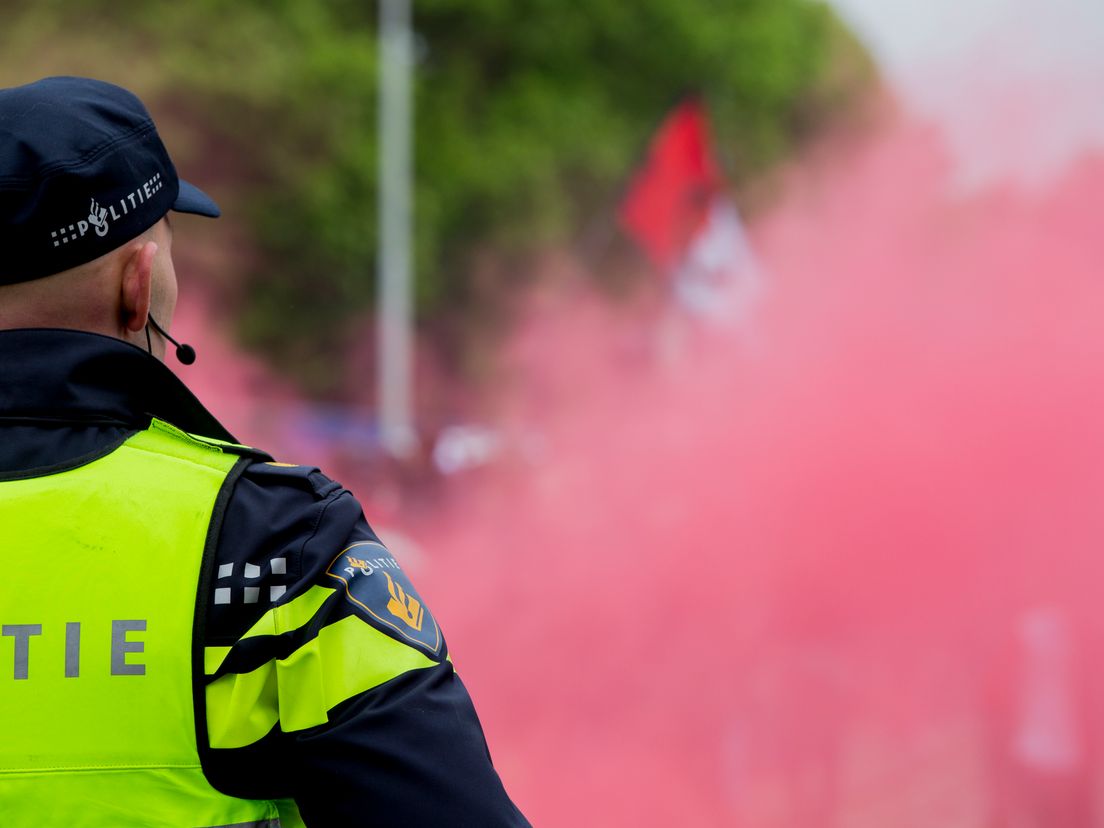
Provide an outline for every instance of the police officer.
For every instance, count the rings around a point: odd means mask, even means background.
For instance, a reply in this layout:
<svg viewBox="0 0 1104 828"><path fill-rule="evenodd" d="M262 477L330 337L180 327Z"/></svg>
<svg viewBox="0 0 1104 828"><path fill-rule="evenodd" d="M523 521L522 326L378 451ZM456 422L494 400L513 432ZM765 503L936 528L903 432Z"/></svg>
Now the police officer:
<svg viewBox="0 0 1104 828"><path fill-rule="evenodd" d="M220 210L205 193L180 180L142 102L122 88L95 80L59 76L0 92L0 586L0 824L11 826L445 825L500 826L528 824L502 789L467 692L454 671L440 628L397 562L375 536L353 495L312 467L285 465L237 443L162 363L177 294L170 210L217 217ZM177 357L188 362L195 355L181 345Z"/></svg>

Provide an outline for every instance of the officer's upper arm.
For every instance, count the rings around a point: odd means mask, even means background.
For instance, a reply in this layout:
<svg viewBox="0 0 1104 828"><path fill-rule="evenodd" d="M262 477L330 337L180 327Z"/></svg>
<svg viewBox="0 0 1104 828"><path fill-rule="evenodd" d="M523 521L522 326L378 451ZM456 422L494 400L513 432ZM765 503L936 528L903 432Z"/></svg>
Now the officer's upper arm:
<svg viewBox="0 0 1104 828"><path fill-rule="evenodd" d="M223 792L249 798L294 798L308 824L527 825L508 798L495 771L471 700L453 669L440 627L401 565L371 529L353 495L312 469L266 466L253 469L238 482L219 542L217 566L229 574L215 587L230 590L230 603L219 604L211 597L203 686L208 736L201 753L208 778Z"/></svg>

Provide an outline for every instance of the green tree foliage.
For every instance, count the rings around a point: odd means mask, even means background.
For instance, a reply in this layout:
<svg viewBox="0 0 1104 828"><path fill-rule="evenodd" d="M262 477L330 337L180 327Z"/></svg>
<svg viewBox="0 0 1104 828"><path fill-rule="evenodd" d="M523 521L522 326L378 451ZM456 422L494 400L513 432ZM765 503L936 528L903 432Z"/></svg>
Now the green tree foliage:
<svg viewBox="0 0 1104 828"><path fill-rule="evenodd" d="M508 254L569 240L589 221L612 214L619 193L663 115L683 91L700 91L710 105L722 160L737 186L788 155L854 100L873 76L865 54L824 3L808 0L430 0L416 5L416 256L419 311L425 316L471 304L471 252L493 250ZM242 307L245 336L306 374L344 341L346 323L372 303L376 248L376 3L359 0L191 0L187 4L42 0L9 4L9 32L17 32L20 48L9 49L5 79L19 61L116 79L174 112L193 132L202 153L232 176L258 248Z"/></svg>

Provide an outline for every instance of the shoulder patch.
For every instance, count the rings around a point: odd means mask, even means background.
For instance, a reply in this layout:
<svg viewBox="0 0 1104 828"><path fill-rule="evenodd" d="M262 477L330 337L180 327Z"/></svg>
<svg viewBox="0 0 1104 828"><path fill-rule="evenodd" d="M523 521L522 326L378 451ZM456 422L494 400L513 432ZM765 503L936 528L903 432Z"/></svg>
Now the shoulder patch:
<svg viewBox="0 0 1104 828"><path fill-rule="evenodd" d="M372 541L354 543L342 551L331 563L326 571L327 575L343 583L346 597L362 615L366 614L375 624L382 624L389 633L435 657L440 655L443 642L439 627L397 561L382 544Z"/></svg>

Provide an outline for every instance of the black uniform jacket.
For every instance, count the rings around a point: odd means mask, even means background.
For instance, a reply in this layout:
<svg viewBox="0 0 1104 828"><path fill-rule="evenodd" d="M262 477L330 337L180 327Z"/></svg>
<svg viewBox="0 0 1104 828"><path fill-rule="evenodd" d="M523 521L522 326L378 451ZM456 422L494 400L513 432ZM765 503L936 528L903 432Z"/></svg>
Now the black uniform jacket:
<svg viewBox="0 0 1104 828"><path fill-rule="evenodd" d="M214 787L237 797L259 799L294 798L308 826L511 826L528 824L506 794L492 763L476 713L439 637L421 648L436 664L404 672L329 709L326 723L285 734L277 723L267 735L245 747L210 749L201 719L199 742L204 771ZM242 637L276 601L288 601L318 585L334 587L333 565L345 549L370 550L381 561L379 543L352 494L313 467L276 465L259 453L245 467L229 495L213 562L209 560L197 601L200 636L194 647L231 648L220 670L248 670L283 657L324 628L351 615L394 636L377 618L335 590L306 627L286 635ZM231 442L235 441L163 363L128 343L95 334L49 329L0 331L0 479L42 475L95 460L156 417L190 433ZM197 702L202 706L204 675L195 675Z"/></svg>

